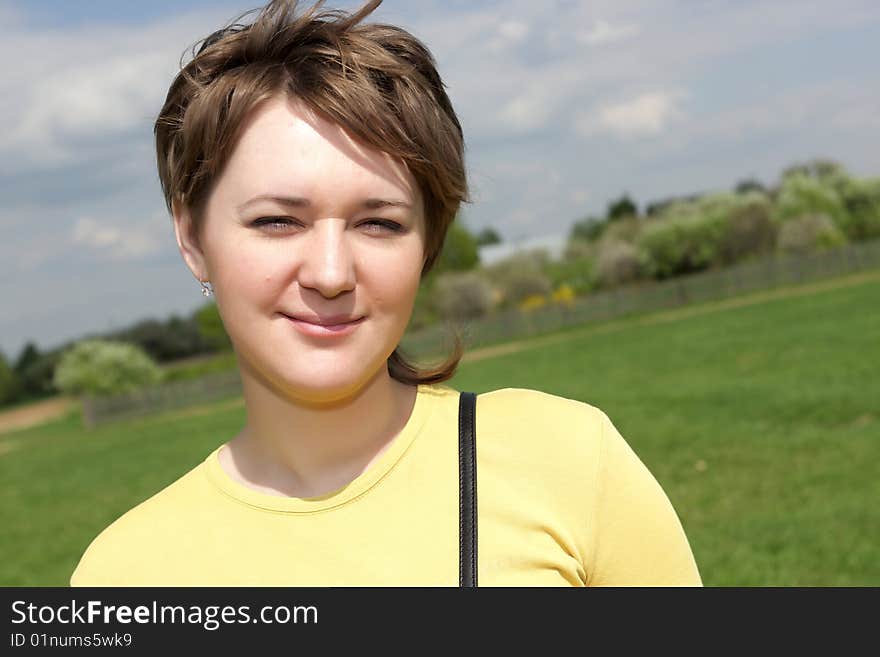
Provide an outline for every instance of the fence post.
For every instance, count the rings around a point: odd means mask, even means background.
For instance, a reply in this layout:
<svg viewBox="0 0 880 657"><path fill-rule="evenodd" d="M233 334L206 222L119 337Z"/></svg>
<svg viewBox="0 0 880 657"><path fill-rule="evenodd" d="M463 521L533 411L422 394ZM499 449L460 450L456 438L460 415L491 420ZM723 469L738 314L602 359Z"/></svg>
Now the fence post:
<svg viewBox="0 0 880 657"><path fill-rule="evenodd" d="M82 412L85 427L90 430L95 427L95 416L94 399L89 395L85 395L81 398Z"/></svg>
<svg viewBox="0 0 880 657"><path fill-rule="evenodd" d="M683 279L679 278L677 282L676 288L678 293L679 305L686 305L688 300L688 296L686 288Z"/></svg>
<svg viewBox="0 0 880 657"><path fill-rule="evenodd" d="M852 260L855 265L856 266L852 268L854 271L858 271L862 268L859 265L859 248L849 249L849 254ZM850 270L849 262L844 251L844 249L840 249L840 258L843 262L843 270L846 271Z"/></svg>

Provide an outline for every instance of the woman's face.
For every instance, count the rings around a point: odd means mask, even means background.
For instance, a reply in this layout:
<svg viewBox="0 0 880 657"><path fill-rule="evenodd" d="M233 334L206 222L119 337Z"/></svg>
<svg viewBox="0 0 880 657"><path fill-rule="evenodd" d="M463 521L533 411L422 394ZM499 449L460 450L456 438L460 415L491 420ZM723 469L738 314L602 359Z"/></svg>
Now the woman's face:
<svg viewBox="0 0 880 657"><path fill-rule="evenodd" d="M185 239L188 217L175 211L175 224L182 253L196 277L212 281L220 314L237 352L243 370L286 394L304 401L329 402L354 394L386 366L386 360L400 341L410 318L424 262L425 228L423 201L416 181L403 164L350 138L339 126L315 116L295 101L279 98L263 104L249 120L234 151L207 202L198 245ZM310 318L314 321L340 323L334 316L361 320L339 332L296 321L292 317Z"/></svg>

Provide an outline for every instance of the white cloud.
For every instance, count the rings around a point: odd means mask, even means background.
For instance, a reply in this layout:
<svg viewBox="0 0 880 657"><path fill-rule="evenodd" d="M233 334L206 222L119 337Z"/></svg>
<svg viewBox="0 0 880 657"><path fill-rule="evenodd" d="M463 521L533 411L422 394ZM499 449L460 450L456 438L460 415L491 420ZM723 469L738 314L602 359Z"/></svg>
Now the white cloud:
<svg viewBox="0 0 880 657"><path fill-rule="evenodd" d="M597 134L608 133L625 138L630 138L656 135L662 131L673 121L684 115L678 106L683 93L674 91L657 91L642 94L628 101L600 106L595 110L577 115L574 122L575 131L582 136L588 137Z"/></svg>
<svg viewBox="0 0 880 657"><path fill-rule="evenodd" d="M102 253L111 259L118 260L144 257L158 252L164 248L164 241L167 237L166 226L158 215L148 221L123 227L106 221L102 222L90 217L79 218L72 232L71 238L72 244L84 246Z"/></svg>
<svg viewBox="0 0 880 657"><path fill-rule="evenodd" d="M578 42L586 45L593 46L605 45L627 39L637 35L640 31L638 26L629 24L613 25L603 20L598 20L589 29L579 30L576 34L576 38Z"/></svg>
<svg viewBox="0 0 880 657"><path fill-rule="evenodd" d="M827 135L842 132L873 134L880 129L880 90L855 80L833 79L781 89L771 96L736 105L728 105L712 113L689 117L686 134L689 140L720 139L733 143L757 137L776 136L798 132L805 135Z"/></svg>
<svg viewBox="0 0 880 657"><path fill-rule="evenodd" d="M160 53L145 52L128 54L104 63L98 72L93 65L71 67L39 80L33 88L29 106L20 118L18 134L26 140L39 140L43 135L64 136L86 136L119 132L145 121L156 109L156 91L163 81L166 58Z"/></svg>
<svg viewBox="0 0 880 657"><path fill-rule="evenodd" d="M177 71L180 57L185 48L211 30L209 26L222 24L230 17L224 13L186 15L147 26L123 26L105 25L68 30L48 29L14 31L0 42L0 58L17 64L0 69L0 88L7 90L0 99L0 122L5 128L0 135L1 171L37 170L62 164L87 162L111 140L121 147L121 136L134 129L142 138L148 137L167 88Z"/></svg>
<svg viewBox="0 0 880 657"><path fill-rule="evenodd" d="M866 134L877 135L880 131L880 95L870 86L865 89L859 89L854 98L849 102L840 104L830 112L829 124L837 129L850 131L861 130Z"/></svg>
<svg viewBox="0 0 880 657"><path fill-rule="evenodd" d="M587 201L591 196L588 190L582 188L578 188L570 191L570 200L577 204L581 204Z"/></svg>
<svg viewBox="0 0 880 657"><path fill-rule="evenodd" d="M118 228L102 226L96 221L90 218L81 218L77 223L74 229L73 238L74 243L83 244L95 248L102 248L112 246L118 243L121 239L121 233Z"/></svg>
<svg viewBox="0 0 880 657"><path fill-rule="evenodd" d="M545 97L537 93L527 93L513 99L502 108L500 116L505 123L516 130L529 130L543 126L550 117L551 109Z"/></svg>
<svg viewBox="0 0 880 657"><path fill-rule="evenodd" d="M513 21L504 21L498 27L498 33L503 37L513 42L518 42L525 38L529 32L529 26L523 22Z"/></svg>
<svg viewBox="0 0 880 657"><path fill-rule="evenodd" d="M504 21L495 28L494 35L486 42L486 49L491 52L497 53L506 51L521 44L528 35L530 31L530 27L525 23L517 21Z"/></svg>

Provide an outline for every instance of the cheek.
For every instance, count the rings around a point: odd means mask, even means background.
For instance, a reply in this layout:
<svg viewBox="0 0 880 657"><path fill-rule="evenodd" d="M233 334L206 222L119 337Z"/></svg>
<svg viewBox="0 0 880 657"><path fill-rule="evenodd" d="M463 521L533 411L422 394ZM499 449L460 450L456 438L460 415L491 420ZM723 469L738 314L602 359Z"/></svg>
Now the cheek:
<svg viewBox="0 0 880 657"><path fill-rule="evenodd" d="M277 258L273 258L263 250L239 248L221 253L218 262L216 284L219 303L230 305L264 305L277 297L279 286L283 285L284 278L281 270L284 264Z"/></svg>
<svg viewBox="0 0 880 657"><path fill-rule="evenodd" d="M387 256L372 263L366 268L370 273L370 281L363 281L370 290L372 302L376 308L386 311L399 313L410 310L414 301L420 282L421 259L404 256L390 260ZM399 317L402 322L409 317Z"/></svg>

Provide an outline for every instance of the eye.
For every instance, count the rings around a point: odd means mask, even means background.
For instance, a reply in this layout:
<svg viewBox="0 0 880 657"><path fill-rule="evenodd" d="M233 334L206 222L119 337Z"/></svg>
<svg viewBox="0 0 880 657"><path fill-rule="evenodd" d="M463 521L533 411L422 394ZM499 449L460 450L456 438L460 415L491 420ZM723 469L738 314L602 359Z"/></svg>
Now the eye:
<svg viewBox="0 0 880 657"><path fill-rule="evenodd" d="M367 231L376 233L383 232L390 230L391 232L398 233L403 231L403 227L398 223L390 220L382 219L374 219L363 222L361 226L370 226L371 229Z"/></svg>
<svg viewBox="0 0 880 657"><path fill-rule="evenodd" d="M296 225L298 222L289 217L276 216L274 217L262 217L253 221L251 225L260 228L265 228L270 231L276 232L285 230L292 226Z"/></svg>

